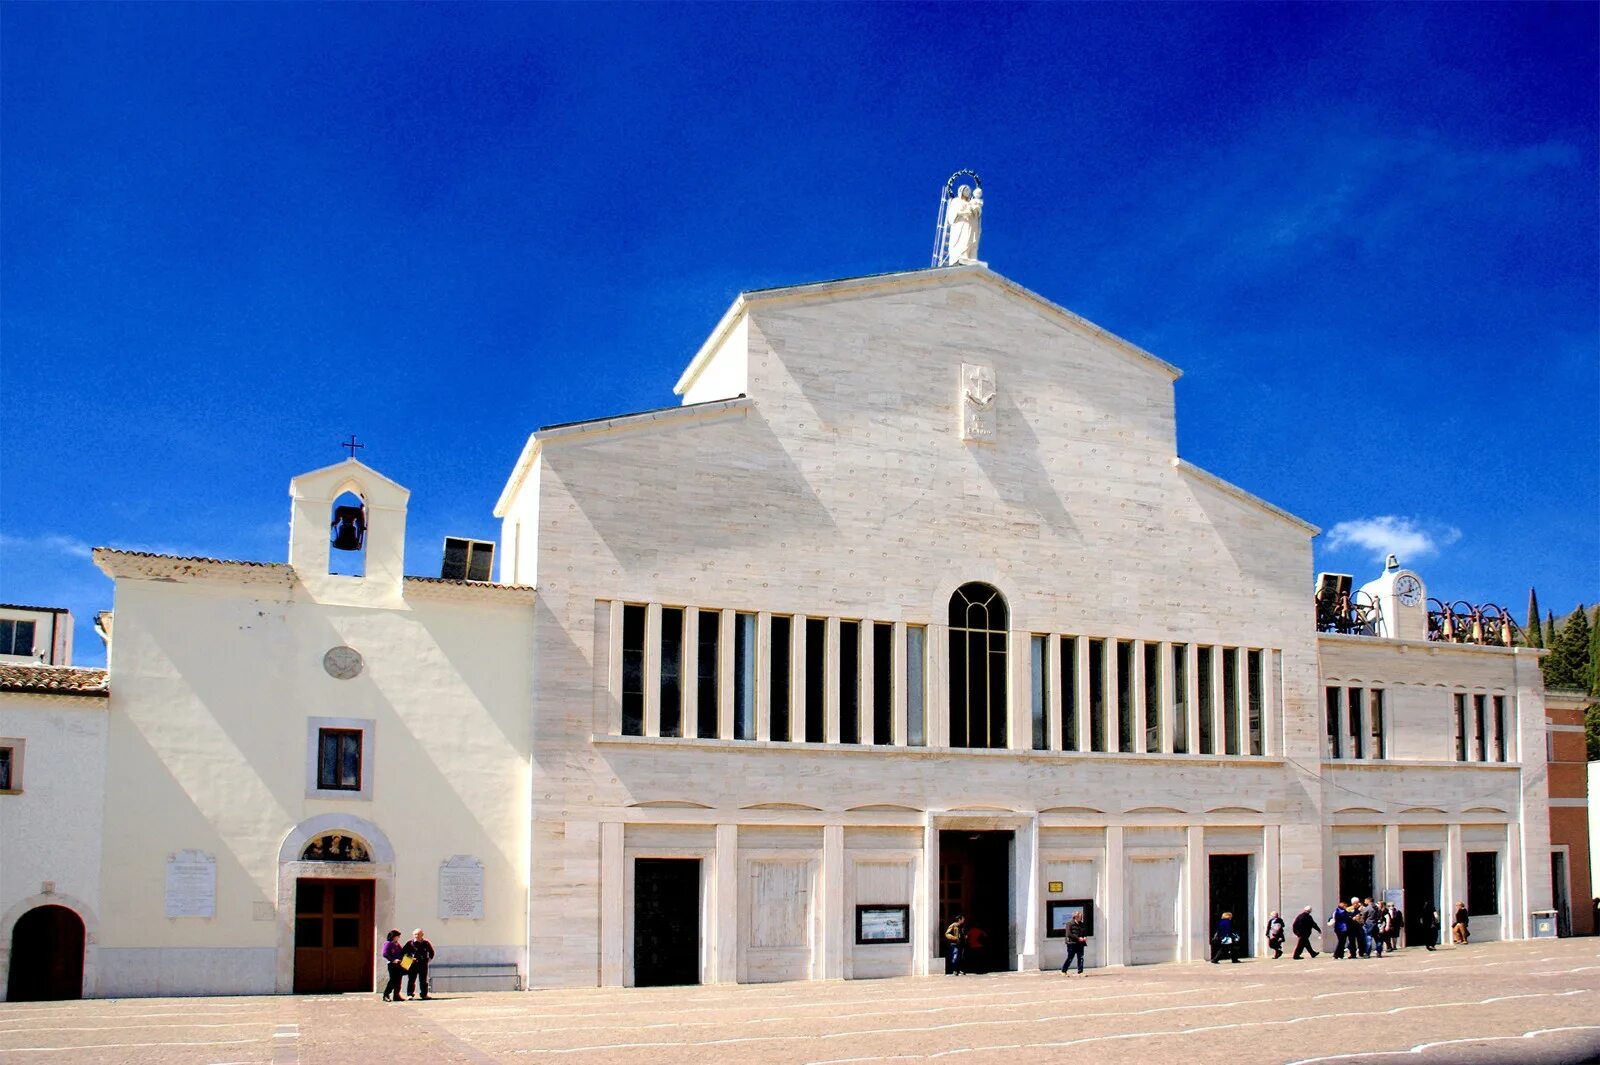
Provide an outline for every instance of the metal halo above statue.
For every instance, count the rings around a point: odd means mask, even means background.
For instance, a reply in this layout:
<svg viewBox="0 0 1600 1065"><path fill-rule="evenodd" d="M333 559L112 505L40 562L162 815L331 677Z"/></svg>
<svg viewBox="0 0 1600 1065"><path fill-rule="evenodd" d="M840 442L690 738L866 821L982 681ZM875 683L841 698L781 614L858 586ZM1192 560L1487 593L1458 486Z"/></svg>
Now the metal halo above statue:
<svg viewBox="0 0 1600 1065"><path fill-rule="evenodd" d="M939 196L932 264L934 268L956 265L984 265L977 257L978 242L981 231L983 196L981 178L973 169L962 169L953 173L944 185ZM956 184L964 177L971 177L972 187Z"/></svg>

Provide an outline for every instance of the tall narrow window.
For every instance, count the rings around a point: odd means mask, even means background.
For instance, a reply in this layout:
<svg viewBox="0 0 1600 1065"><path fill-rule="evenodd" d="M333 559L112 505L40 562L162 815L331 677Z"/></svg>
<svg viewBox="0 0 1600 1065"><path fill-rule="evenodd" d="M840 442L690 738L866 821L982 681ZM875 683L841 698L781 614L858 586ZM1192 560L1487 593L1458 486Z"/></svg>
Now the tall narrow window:
<svg viewBox="0 0 1600 1065"><path fill-rule="evenodd" d="M1237 648L1226 647L1221 649L1222 658L1223 696L1222 707L1224 726L1225 754L1237 756L1241 752L1239 723L1240 691Z"/></svg>
<svg viewBox="0 0 1600 1065"><path fill-rule="evenodd" d="M827 629L826 620L821 618L806 618L805 626L805 741L815 743L826 742L826 677Z"/></svg>
<svg viewBox="0 0 1600 1065"><path fill-rule="evenodd" d="M1008 610L1003 597L992 586L971 582L956 590L949 603L950 675L950 745L955 747L1006 748Z"/></svg>
<svg viewBox="0 0 1600 1065"><path fill-rule="evenodd" d="M1061 709L1059 726L1063 750L1076 751L1081 748L1077 725L1078 693L1077 686L1077 666L1078 638L1073 636L1062 636L1060 642L1061 686L1059 704Z"/></svg>
<svg viewBox="0 0 1600 1065"><path fill-rule="evenodd" d="M1144 690L1143 694L1144 710L1145 747L1146 753L1156 753L1162 751L1161 718L1161 686L1160 681L1161 665L1160 644L1147 642L1143 646Z"/></svg>
<svg viewBox="0 0 1600 1065"><path fill-rule="evenodd" d="M1263 754L1263 719L1265 679L1263 669L1263 651L1251 648L1247 653L1247 701L1249 754L1258 756Z"/></svg>
<svg viewBox="0 0 1600 1065"><path fill-rule="evenodd" d="M838 691L840 715L840 742L854 744L860 742L860 623L855 621L841 621L839 626L840 636Z"/></svg>
<svg viewBox="0 0 1600 1065"><path fill-rule="evenodd" d="M1049 736L1048 725L1050 705L1048 644L1049 638L1043 635L1033 635L1030 640L1031 650L1031 704L1032 746L1034 750L1044 750L1049 748Z"/></svg>
<svg viewBox="0 0 1600 1065"><path fill-rule="evenodd" d="M770 737L774 740L786 741L790 739L790 667L792 647L792 629L791 618L787 616L774 616L771 620L768 676L769 686L769 721Z"/></svg>
<svg viewBox="0 0 1600 1065"><path fill-rule="evenodd" d="M1497 852L1467 852L1466 885L1466 900L1469 916L1497 915L1500 911L1499 896L1499 856Z"/></svg>
<svg viewBox="0 0 1600 1065"><path fill-rule="evenodd" d="M1454 714L1455 754L1456 760L1464 762L1468 760L1468 741L1466 703L1466 694L1457 692L1454 696Z"/></svg>
<svg viewBox="0 0 1600 1065"><path fill-rule="evenodd" d="M1362 702L1363 692L1361 688L1347 688L1346 712L1347 716L1347 729L1349 740L1349 754L1352 759L1363 759L1365 755L1364 744L1365 734Z"/></svg>
<svg viewBox="0 0 1600 1065"><path fill-rule="evenodd" d="M1214 654L1215 648L1201 645L1197 650L1197 663L1198 735L1199 753L1206 755L1215 754L1215 675Z"/></svg>
<svg viewBox="0 0 1600 1065"><path fill-rule="evenodd" d="M643 736L646 623L646 606L628 604L623 607L621 708L622 712L622 735Z"/></svg>
<svg viewBox="0 0 1600 1065"><path fill-rule="evenodd" d="M719 726L720 612L716 610L701 610L698 616L697 689L697 714L698 736L702 738L716 738L720 735Z"/></svg>
<svg viewBox="0 0 1600 1065"><path fill-rule="evenodd" d="M1134 748L1133 667L1133 645L1131 641L1116 641L1115 656L1117 675L1116 690L1117 712L1117 751L1130 753Z"/></svg>
<svg viewBox="0 0 1600 1065"><path fill-rule="evenodd" d="M1487 761L1486 695L1478 694L1473 696L1474 704L1475 748L1477 761Z"/></svg>
<svg viewBox="0 0 1600 1065"><path fill-rule="evenodd" d="M872 645L873 681L872 704L873 738L876 745L893 744L893 625L888 623L878 623L872 626Z"/></svg>
<svg viewBox="0 0 1600 1065"><path fill-rule="evenodd" d="M1091 639L1088 644L1088 707L1091 750L1095 752L1107 751L1105 724L1105 640Z"/></svg>
<svg viewBox="0 0 1600 1065"><path fill-rule="evenodd" d="M659 709L659 734L664 737L677 737L682 735L681 675L684 611L680 608L663 607L661 614Z"/></svg>
<svg viewBox="0 0 1600 1065"><path fill-rule="evenodd" d="M1172 752L1178 754L1188 753L1189 745L1188 713L1189 701L1187 678L1187 644L1173 644L1172 649L1172 696L1174 707Z"/></svg>
<svg viewBox="0 0 1600 1065"><path fill-rule="evenodd" d="M1370 721L1370 749L1372 758L1381 759L1387 758L1385 710L1385 693L1383 689L1371 689L1369 697Z"/></svg>
<svg viewBox="0 0 1600 1065"><path fill-rule="evenodd" d="M1327 745L1325 758L1336 760L1342 758L1341 703L1342 697L1342 688L1328 685L1325 689L1325 717Z"/></svg>
<svg viewBox="0 0 1600 1065"><path fill-rule="evenodd" d="M734 721L734 739L750 740L755 738L756 688L756 634L757 616L752 613L735 614L734 635Z"/></svg>
<svg viewBox="0 0 1600 1065"><path fill-rule="evenodd" d="M925 690L926 633L924 626L906 626L906 691L907 741L909 746L926 746L926 738L924 726L926 701Z"/></svg>
<svg viewBox="0 0 1600 1065"><path fill-rule="evenodd" d="M1496 761L1503 762L1507 761L1506 721L1505 705L1507 699L1502 695L1494 695L1493 702L1494 744Z"/></svg>

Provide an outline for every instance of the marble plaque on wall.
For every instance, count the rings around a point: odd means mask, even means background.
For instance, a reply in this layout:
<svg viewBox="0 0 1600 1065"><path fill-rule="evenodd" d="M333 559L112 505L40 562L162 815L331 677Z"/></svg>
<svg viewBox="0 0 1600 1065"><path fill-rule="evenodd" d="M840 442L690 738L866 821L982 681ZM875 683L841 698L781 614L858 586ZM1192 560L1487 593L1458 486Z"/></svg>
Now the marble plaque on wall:
<svg viewBox="0 0 1600 1065"><path fill-rule="evenodd" d="M960 431L961 439L967 441L991 441L995 438L996 423L994 402L997 392L995 370L990 367L963 363L961 367L959 401L961 414Z"/></svg>
<svg viewBox="0 0 1600 1065"><path fill-rule="evenodd" d="M484 915L484 873L481 861L472 855L455 855L441 863L439 875L439 918L444 919L458 918L482 919Z"/></svg>
<svg viewBox="0 0 1600 1065"><path fill-rule="evenodd" d="M168 918L191 917L211 918L215 916L216 894L216 859L211 855L199 850L184 850L168 855L165 884L165 911Z"/></svg>

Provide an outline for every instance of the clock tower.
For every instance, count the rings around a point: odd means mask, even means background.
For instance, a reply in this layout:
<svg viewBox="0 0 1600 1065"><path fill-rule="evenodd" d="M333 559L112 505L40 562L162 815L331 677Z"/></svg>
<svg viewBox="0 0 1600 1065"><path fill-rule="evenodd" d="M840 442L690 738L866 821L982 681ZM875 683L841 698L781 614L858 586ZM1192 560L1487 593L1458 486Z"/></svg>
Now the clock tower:
<svg viewBox="0 0 1600 1065"><path fill-rule="evenodd" d="M1383 574L1360 589L1378 608L1377 635L1386 638L1424 641L1427 637L1427 624L1426 590L1419 576L1409 570L1402 568L1396 555L1389 554Z"/></svg>

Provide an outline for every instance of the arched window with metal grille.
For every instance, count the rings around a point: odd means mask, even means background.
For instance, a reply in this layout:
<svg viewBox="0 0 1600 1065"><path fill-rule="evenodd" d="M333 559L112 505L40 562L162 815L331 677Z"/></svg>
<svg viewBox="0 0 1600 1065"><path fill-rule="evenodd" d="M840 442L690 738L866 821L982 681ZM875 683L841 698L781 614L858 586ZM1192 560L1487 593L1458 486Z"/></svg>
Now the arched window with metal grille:
<svg viewBox="0 0 1600 1065"><path fill-rule="evenodd" d="M949 609L949 743L951 747L1000 748L1007 747L1007 645L1008 609L1002 593L988 584L974 582L962 585L951 597Z"/></svg>

